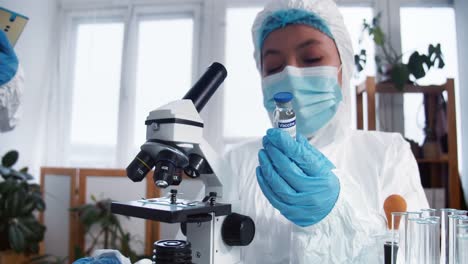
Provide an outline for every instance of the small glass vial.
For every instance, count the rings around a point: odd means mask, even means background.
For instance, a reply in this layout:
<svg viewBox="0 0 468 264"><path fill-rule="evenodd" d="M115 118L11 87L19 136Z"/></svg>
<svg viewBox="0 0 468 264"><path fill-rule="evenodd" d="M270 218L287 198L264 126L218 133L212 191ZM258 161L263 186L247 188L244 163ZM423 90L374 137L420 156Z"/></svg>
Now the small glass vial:
<svg viewBox="0 0 468 264"><path fill-rule="evenodd" d="M278 128L284 130L289 133L291 137L296 138L296 116L294 111L292 107L292 103L293 95L288 92L281 92L274 95L274 100L276 104L276 108L273 114L274 120L274 124L275 128Z"/></svg>

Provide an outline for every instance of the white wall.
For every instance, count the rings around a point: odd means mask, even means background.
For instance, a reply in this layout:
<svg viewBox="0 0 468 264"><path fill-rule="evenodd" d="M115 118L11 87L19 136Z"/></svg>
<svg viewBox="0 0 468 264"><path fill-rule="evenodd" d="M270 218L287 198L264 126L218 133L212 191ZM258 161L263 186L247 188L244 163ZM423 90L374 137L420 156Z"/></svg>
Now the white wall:
<svg viewBox="0 0 468 264"><path fill-rule="evenodd" d="M465 102L468 102L468 45L467 47L468 39L468 16L466 15L468 12L468 0L455 0L454 3L456 15L457 31L458 42L459 70L460 81L459 82L460 88L459 86L460 109L461 111L460 116L460 120L456 120L461 124L461 135L458 137L462 139L462 149L463 157L460 166L462 169L462 178L465 194L465 201L468 201L468 104Z"/></svg>
<svg viewBox="0 0 468 264"><path fill-rule="evenodd" d="M48 96L48 90L46 86L50 65L51 55L53 51L51 47L56 38L56 28L54 24L58 13L57 0L0 0L0 6L17 12L26 16L30 19L23 33L15 47L16 52L25 73L25 83L22 107L22 118L19 125L11 132L0 134L0 156L4 154L7 150L15 149L20 152L20 160L16 166L27 166L31 168L34 176L38 177L38 172L41 161L39 149L40 143L40 137L38 133L39 126L44 123L43 120L38 120L41 115L40 113L46 110L46 106L42 103L45 96Z"/></svg>

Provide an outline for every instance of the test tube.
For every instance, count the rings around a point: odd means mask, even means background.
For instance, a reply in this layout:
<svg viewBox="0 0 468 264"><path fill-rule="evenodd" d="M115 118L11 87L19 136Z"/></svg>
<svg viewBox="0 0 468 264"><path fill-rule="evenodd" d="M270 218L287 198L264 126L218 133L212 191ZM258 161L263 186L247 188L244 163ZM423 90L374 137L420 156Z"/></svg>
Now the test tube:
<svg viewBox="0 0 468 264"><path fill-rule="evenodd" d="M428 220L423 219L419 219L421 220L416 221L416 230L417 234L416 235L418 242L418 246L417 250L416 259L419 263L429 263L429 260L427 251L429 247L428 226Z"/></svg>
<svg viewBox="0 0 468 264"><path fill-rule="evenodd" d="M421 209L422 215L422 217L428 217L435 216L437 212L437 209L429 208L425 209Z"/></svg>
<svg viewBox="0 0 468 264"><path fill-rule="evenodd" d="M456 257L455 253L457 239L456 241L456 226L459 216L455 214L453 214L448 216L449 232L448 246L449 250L448 254L449 256L449 264L456 264Z"/></svg>
<svg viewBox="0 0 468 264"><path fill-rule="evenodd" d="M415 225L415 221L422 216L422 212L418 211L408 211L407 213L406 211L405 224L405 240L404 244L405 248L405 263L411 263L412 256L410 247L414 245L411 244L416 242L414 240L414 235L410 225L410 219L412 219L412 221L411 225ZM414 254L414 249L412 253ZM412 243L412 239L413 237L413 241Z"/></svg>
<svg viewBox="0 0 468 264"><path fill-rule="evenodd" d="M440 217L431 217L429 220L429 249L430 261L427 263L436 264L440 263L440 257L441 253L440 246Z"/></svg>
<svg viewBox="0 0 468 264"><path fill-rule="evenodd" d="M468 224L468 216L459 216L458 219L458 224Z"/></svg>
<svg viewBox="0 0 468 264"><path fill-rule="evenodd" d="M458 224L457 227L457 258L458 264L468 264L468 224Z"/></svg>
<svg viewBox="0 0 468 264"><path fill-rule="evenodd" d="M407 216L407 212L392 212L391 215L392 224L391 229L392 236L391 245L391 264L400 263L405 259L405 244L406 224L405 226Z"/></svg>
<svg viewBox="0 0 468 264"><path fill-rule="evenodd" d="M438 240L439 242L439 221L426 218L422 218L422 219L416 222L418 227L417 228L418 232L419 244L418 255L417 259L420 263L431 264L435 264L440 262L440 250Z"/></svg>
<svg viewBox="0 0 468 264"><path fill-rule="evenodd" d="M441 220L441 253L440 264L448 264L449 257L448 256L448 236L449 232L448 227L448 216L454 213L457 210L450 208L442 208L444 209L440 209L440 213L441 217L440 222Z"/></svg>
<svg viewBox="0 0 468 264"><path fill-rule="evenodd" d="M455 215L464 216L468 215L468 211L466 210L456 210L454 213Z"/></svg>
<svg viewBox="0 0 468 264"><path fill-rule="evenodd" d="M405 263L410 264L416 264L420 261L418 259L419 257L419 245L421 241L419 237L419 225L416 223L421 220L420 215L415 216L415 215L411 216L411 218L408 214L407 236L406 245L406 257L405 255L406 260Z"/></svg>

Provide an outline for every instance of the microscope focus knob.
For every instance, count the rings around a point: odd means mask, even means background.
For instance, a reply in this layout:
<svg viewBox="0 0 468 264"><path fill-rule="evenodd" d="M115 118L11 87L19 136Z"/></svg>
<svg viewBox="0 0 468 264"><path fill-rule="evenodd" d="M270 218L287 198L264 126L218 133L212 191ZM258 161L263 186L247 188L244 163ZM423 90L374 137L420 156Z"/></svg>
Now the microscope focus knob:
<svg viewBox="0 0 468 264"><path fill-rule="evenodd" d="M221 230L222 238L225 243L230 246L245 246L249 245L252 241L255 235L255 224L253 220L248 216L243 215L235 213L232 213L226 217L223 223Z"/></svg>

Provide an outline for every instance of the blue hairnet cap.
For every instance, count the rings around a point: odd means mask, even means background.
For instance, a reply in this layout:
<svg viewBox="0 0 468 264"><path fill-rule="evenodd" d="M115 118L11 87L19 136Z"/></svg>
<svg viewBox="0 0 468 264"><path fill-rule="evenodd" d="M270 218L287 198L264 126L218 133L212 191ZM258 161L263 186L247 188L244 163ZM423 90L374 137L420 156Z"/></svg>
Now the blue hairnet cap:
<svg viewBox="0 0 468 264"><path fill-rule="evenodd" d="M321 17L314 13L309 11L298 9L289 9L285 10L280 10L273 13L264 21L260 30L258 45L260 50L265 40L270 33L280 28L283 28L289 25L298 24L307 25L312 27L316 29L325 34L332 39L334 38L329 27L325 21Z"/></svg>

